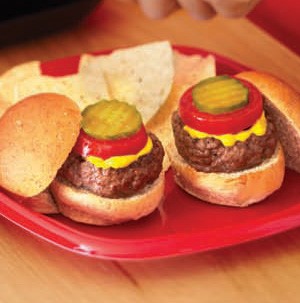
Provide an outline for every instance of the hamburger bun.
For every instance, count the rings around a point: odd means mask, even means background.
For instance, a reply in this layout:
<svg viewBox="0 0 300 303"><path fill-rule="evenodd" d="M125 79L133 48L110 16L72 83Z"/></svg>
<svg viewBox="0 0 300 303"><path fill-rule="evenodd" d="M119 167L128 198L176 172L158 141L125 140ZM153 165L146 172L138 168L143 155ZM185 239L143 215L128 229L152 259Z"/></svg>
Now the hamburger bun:
<svg viewBox="0 0 300 303"><path fill-rule="evenodd" d="M70 99L62 95L51 93L44 93L31 96L24 99L9 108L0 119L0 186L13 193L25 197L32 197L41 193L47 188L54 178L58 170L65 161L76 141L80 127L81 115L78 106Z"/></svg>
<svg viewBox="0 0 300 303"><path fill-rule="evenodd" d="M174 171L174 177L177 184L188 193L204 201L222 205L244 207L262 200L281 187L284 176L285 165L283 152L280 144L278 144L275 152L272 157L265 161L260 165L253 168L233 173L207 173L197 171L186 162L178 153L175 144L168 146L167 151L168 155L171 160L171 164Z"/></svg>
<svg viewBox="0 0 300 303"><path fill-rule="evenodd" d="M287 167L300 173L300 159L299 155L300 147L300 94L287 84L276 77L266 73L251 71L243 72L237 75L237 77L248 81L255 85L265 97L264 108L271 116L283 148Z"/></svg>
<svg viewBox="0 0 300 303"><path fill-rule="evenodd" d="M101 197L85 190L79 189L72 186L61 181L56 178L51 185L51 190L57 203L60 212L65 216L73 220L78 222L96 225L107 225L118 224L127 221L136 220L151 213L153 211L158 207L162 200L164 195L164 173L161 173L158 179L151 185L147 187L140 193L130 197L113 199Z"/></svg>

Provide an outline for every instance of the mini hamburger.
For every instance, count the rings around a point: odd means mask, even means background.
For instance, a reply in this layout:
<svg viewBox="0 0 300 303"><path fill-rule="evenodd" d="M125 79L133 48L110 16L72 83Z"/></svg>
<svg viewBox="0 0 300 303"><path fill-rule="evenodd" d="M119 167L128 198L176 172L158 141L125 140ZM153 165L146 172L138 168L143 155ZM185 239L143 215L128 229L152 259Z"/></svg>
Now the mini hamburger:
<svg viewBox="0 0 300 303"><path fill-rule="evenodd" d="M236 77L224 75L209 78L188 89L180 99L178 110L173 113L172 120L174 143L169 145L167 149L177 184L189 193L204 201L218 204L234 206L246 206L262 200L280 188L284 177L285 169L285 158L280 140L284 131L278 136L277 128L289 123L290 128L296 128L293 134L297 133L298 119L291 125L291 118L288 114L292 94L299 99L298 94L278 80L268 75L259 77L260 73L246 72ZM295 152L291 155L291 148L284 144L284 152L289 154L288 158L296 158ZM261 80L260 91L255 85L256 78ZM287 96L286 91L293 92ZM285 138L285 144L290 139Z"/></svg>
<svg viewBox="0 0 300 303"><path fill-rule="evenodd" d="M98 225L109 225L131 220L135 220L147 215L157 208L163 197L164 191L164 174L162 170L164 151L160 142L154 134L147 134L140 114L134 106L115 100L104 100L86 108L82 114L82 127L77 141L71 153L59 171L56 178L51 185L51 191L57 203L61 213L75 221Z"/></svg>
<svg viewBox="0 0 300 303"><path fill-rule="evenodd" d="M9 108L0 119L0 185L11 196L16 200L32 210L47 214L61 213L66 216L79 222L100 225L108 225L136 219L151 213L161 202L164 192L164 174L162 170L162 163L164 155L163 147L154 134L147 133L143 124L140 113L134 107L123 102L115 101L103 101L88 107L82 114L73 100L62 95L51 93L44 93L28 97Z"/></svg>

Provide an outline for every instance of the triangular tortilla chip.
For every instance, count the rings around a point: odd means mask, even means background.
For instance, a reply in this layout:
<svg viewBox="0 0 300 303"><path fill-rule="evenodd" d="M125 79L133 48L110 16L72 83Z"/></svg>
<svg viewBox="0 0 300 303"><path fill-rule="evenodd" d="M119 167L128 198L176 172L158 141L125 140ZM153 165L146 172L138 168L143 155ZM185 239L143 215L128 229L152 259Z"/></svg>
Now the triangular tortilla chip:
<svg viewBox="0 0 300 303"><path fill-rule="evenodd" d="M80 64L80 68L79 73L85 75L96 75L99 73L103 73L109 89L109 94L112 99L117 99L121 101L125 101L136 106L141 113L145 124L153 116L164 102L168 95L172 85L174 73L173 56L171 45L168 42L164 41L141 45L134 47L117 50L109 55L91 56L84 58L85 63ZM88 88L93 91L98 90L96 85L91 83Z"/></svg>
<svg viewBox="0 0 300 303"><path fill-rule="evenodd" d="M15 93L15 84L29 77L36 76L40 75L39 61L31 61L24 63L20 64L13 67L4 72L0 77L0 118L2 114L8 107L16 102Z"/></svg>
<svg viewBox="0 0 300 303"><path fill-rule="evenodd" d="M104 77L103 71L97 66L93 65L94 56L86 54L82 54L80 60L79 71L78 76L82 86L83 90L88 94L90 98L89 102L92 104L103 99L111 99L108 90L108 86Z"/></svg>
<svg viewBox="0 0 300 303"><path fill-rule="evenodd" d="M34 94L48 92L57 93L65 95L75 101L78 105L82 111L86 106L96 102L95 96L91 94L89 90L84 87L84 83L77 73L73 75L59 77L43 76L35 76L29 77L20 81L16 82L13 89L14 90L13 97L11 100L12 103L15 103L22 99L26 97ZM107 96L106 84L103 81L102 88L98 86L100 92L104 92L103 98ZM99 99L101 94L98 94Z"/></svg>

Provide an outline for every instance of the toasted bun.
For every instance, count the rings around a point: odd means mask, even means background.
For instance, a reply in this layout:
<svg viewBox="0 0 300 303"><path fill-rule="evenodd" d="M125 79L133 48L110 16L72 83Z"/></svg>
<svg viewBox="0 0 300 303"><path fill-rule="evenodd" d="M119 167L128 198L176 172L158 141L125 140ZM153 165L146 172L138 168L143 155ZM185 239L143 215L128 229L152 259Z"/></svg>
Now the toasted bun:
<svg viewBox="0 0 300 303"><path fill-rule="evenodd" d="M156 181L152 185L148 187L141 193L128 198L111 199L98 196L90 192L73 187L56 179L52 182L51 189L59 208L60 212L67 217L75 221L95 225L111 225L138 219L149 214L156 209L162 200L164 195L164 173L162 173Z"/></svg>
<svg viewBox="0 0 300 303"><path fill-rule="evenodd" d="M174 144L168 146L167 152L171 160L171 164L173 168L176 183L186 191L192 195L204 201L222 205L243 207L261 201L275 191L280 188L284 177L284 171L285 167L283 151L279 143L277 147L276 151L271 158L263 162L260 166L234 173L211 173L199 172L192 168L178 153Z"/></svg>
<svg viewBox="0 0 300 303"><path fill-rule="evenodd" d="M57 171L64 162L76 141L80 127L81 115L78 106L71 100L64 96L52 93L45 93L31 96L19 102L8 109L0 119L0 185L4 188L16 194L26 197L34 196L45 190L55 177Z"/></svg>
<svg viewBox="0 0 300 303"><path fill-rule="evenodd" d="M300 159L299 155L300 147L300 94L283 81L269 74L263 73L261 72L249 71L247 72L243 72L237 75L237 77L247 80L256 86L265 97L266 99L264 106L266 111L270 114L275 125L280 140L283 147L287 168L288 167L300 173Z"/></svg>

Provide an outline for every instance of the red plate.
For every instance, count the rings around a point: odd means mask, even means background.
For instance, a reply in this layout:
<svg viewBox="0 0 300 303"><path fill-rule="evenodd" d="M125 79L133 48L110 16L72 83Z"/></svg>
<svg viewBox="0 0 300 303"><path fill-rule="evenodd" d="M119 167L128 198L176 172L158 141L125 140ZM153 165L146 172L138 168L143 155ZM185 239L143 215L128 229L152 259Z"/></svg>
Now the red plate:
<svg viewBox="0 0 300 303"><path fill-rule="evenodd" d="M165 194L164 213L157 211L142 219L117 226L107 227L98 227L76 223L60 215L47 216L30 211L0 192L0 214L11 221L35 235L70 251L93 257L115 259L139 259L154 258L181 255L215 249L248 241L264 237L290 229L299 225L300 221L300 174L287 170L282 188L268 198L264 202L241 209L213 205L198 200L187 194L174 184L171 170L166 174L167 184ZM79 57L74 57L43 63L41 66L43 73L51 74L55 76L76 72L78 65ZM215 55L217 60L217 74L232 74L246 69L246 68L219 55ZM209 52L198 49L187 47L176 47L181 53L205 55Z"/></svg>

